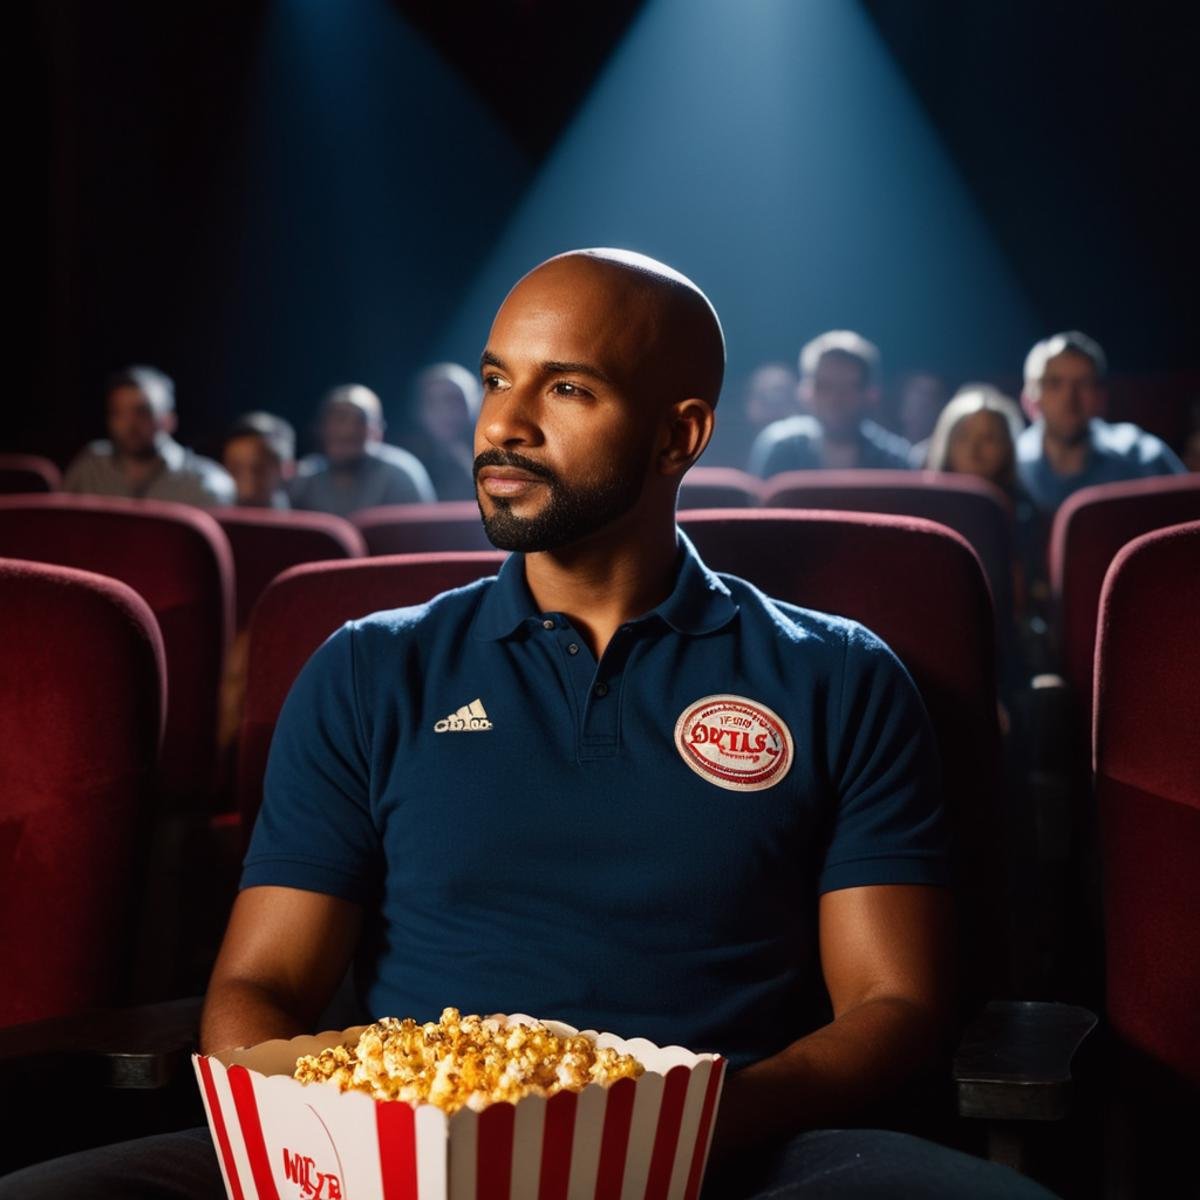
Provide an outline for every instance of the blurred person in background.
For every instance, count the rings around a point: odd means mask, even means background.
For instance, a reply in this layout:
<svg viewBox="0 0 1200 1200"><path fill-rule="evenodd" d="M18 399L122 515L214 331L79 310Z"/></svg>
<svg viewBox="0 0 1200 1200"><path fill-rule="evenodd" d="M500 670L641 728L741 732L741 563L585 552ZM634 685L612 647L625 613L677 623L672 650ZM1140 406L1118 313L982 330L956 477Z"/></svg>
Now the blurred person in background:
<svg viewBox="0 0 1200 1200"><path fill-rule="evenodd" d="M322 452L304 457L288 490L292 507L344 516L364 508L381 505L431 502L437 497L426 469L411 452L383 443L385 425L380 399L374 391L358 383L336 386L323 398L318 417L318 438Z"/></svg>
<svg viewBox="0 0 1200 1200"><path fill-rule="evenodd" d="M410 429L398 442L419 459L428 473L439 500L473 500L476 494L472 471L474 455L472 445L475 420L480 407L481 389L478 378L461 365L454 363L438 363L423 370L414 381Z"/></svg>
<svg viewBox="0 0 1200 1200"><path fill-rule="evenodd" d="M266 412L250 412L239 417L226 436L222 454L223 465L236 484L236 505L246 507L285 509L290 507L285 486L295 473L295 432L291 424L282 418Z"/></svg>
<svg viewBox="0 0 1200 1200"><path fill-rule="evenodd" d="M789 470L874 468L908 469L911 445L872 420L880 401L880 357L877 347L853 331L830 331L809 342L800 353L800 397L806 412L771 423L756 439L750 457L750 471L764 478Z"/></svg>
<svg viewBox="0 0 1200 1200"><path fill-rule="evenodd" d="M754 441L762 430L774 422L801 412L798 390L798 379L795 369L787 363L770 362L759 365L744 380L736 401L726 400L731 406L729 414L718 427L705 454L705 465L718 465L745 468Z"/></svg>
<svg viewBox="0 0 1200 1200"><path fill-rule="evenodd" d="M172 501L207 507L234 503L234 482L219 464L182 447L173 437L177 424L173 379L154 367L134 364L111 375L105 385L107 439L94 441L78 454L66 471L62 490L70 493Z"/></svg>
<svg viewBox="0 0 1200 1200"><path fill-rule="evenodd" d="M1104 421L1106 356L1097 342L1077 330L1046 337L1032 348L1025 362L1022 403L1033 424L1022 433L1017 444L1018 471L1022 484L1041 511L1049 516L1075 491L1090 486L1185 471L1182 461L1161 440L1131 423L1110 424Z"/></svg>
<svg viewBox="0 0 1200 1200"><path fill-rule="evenodd" d="M913 445L908 461L915 470L926 466L930 439L939 415L947 402L946 384L939 375L931 371L917 370L908 372L902 377L896 395L896 417L901 435Z"/></svg>

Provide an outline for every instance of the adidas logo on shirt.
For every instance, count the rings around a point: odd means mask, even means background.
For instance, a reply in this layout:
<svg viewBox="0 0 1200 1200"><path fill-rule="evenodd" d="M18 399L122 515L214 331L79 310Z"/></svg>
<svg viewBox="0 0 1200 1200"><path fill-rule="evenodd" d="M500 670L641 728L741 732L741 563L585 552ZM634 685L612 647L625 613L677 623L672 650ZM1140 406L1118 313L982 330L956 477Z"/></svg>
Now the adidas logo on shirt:
<svg viewBox="0 0 1200 1200"><path fill-rule="evenodd" d="M466 732L491 730L493 726L480 699L477 698L467 705L460 708L454 713L436 722L434 729L435 733L452 732Z"/></svg>

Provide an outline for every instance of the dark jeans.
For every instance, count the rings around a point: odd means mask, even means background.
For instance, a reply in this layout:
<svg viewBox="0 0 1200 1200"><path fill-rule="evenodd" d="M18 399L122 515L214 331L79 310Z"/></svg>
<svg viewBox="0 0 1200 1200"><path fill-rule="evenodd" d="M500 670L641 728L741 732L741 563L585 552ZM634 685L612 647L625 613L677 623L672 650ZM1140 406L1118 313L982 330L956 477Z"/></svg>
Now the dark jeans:
<svg viewBox="0 0 1200 1200"><path fill-rule="evenodd" d="M1052 1194L1012 1171L908 1135L872 1130L817 1130L800 1135L769 1151L759 1151L709 1174L702 1200L781 1200L791 1197L867 1200L1052 1200ZM0 1200L222 1200L226 1194L206 1127L108 1146L33 1166L0 1179Z"/></svg>

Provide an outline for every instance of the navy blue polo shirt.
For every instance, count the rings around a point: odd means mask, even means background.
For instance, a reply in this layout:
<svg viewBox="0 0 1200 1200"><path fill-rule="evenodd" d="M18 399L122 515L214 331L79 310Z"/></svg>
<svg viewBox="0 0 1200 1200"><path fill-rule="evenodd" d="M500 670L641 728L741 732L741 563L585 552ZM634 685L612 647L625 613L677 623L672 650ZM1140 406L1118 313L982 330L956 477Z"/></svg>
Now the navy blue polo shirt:
<svg viewBox="0 0 1200 1200"><path fill-rule="evenodd" d="M935 749L923 706L905 670L881 641L858 624L771 600L746 581L709 572L683 534L675 589L656 609L619 628L598 664L564 614L538 611L525 581L523 556L512 554L495 577L440 595L426 604L348 622L312 656L285 702L272 743L262 808L245 864L242 886L277 885L332 894L364 905L369 916L359 963L364 1003L371 1014L434 1019L446 1004L468 1012L521 1011L622 1035L724 1053L736 1067L769 1055L828 1019L817 954L816 903L822 892L871 884L947 884Z"/></svg>

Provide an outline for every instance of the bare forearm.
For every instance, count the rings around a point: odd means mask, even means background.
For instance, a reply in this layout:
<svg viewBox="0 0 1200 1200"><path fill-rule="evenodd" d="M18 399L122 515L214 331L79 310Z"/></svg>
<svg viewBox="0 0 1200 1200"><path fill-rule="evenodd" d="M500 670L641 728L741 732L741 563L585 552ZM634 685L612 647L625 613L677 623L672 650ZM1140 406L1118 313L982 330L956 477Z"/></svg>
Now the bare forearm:
<svg viewBox="0 0 1200 1200"><path fill-rule="evenodd" d="M289 1038L312 1032L303 1014L294 1011L294 1007L262 985L243 980L227 980L210 986L202 1014L200 1043L202 1052L212 1053L233 1047L249 1046L277 1038Z"/></svg>
<svg viewBox="0 0 1200 1200"><path fill-rule="evenodd" d="M730 1076L725 1085L716 1134L716 1149L721 1152L785 1137L805 1129L848 1120L901 1085L936 1055L939 1045L938 1023L929 1012L906 1000L888 997L866 1001L776 1054Z"/></svg>

